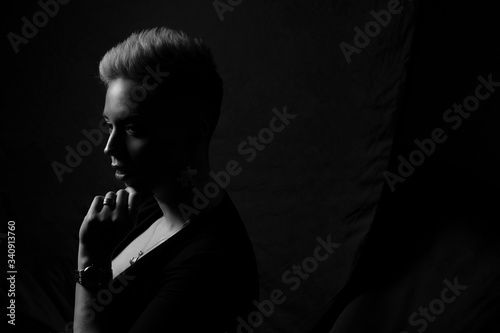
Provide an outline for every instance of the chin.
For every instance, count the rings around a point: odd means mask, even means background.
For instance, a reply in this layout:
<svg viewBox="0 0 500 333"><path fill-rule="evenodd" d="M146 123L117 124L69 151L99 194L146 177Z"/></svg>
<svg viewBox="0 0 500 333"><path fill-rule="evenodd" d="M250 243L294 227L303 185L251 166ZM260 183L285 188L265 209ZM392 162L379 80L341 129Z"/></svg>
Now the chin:
<svg viewBox="0 0 500 333"><path fill-rule="evenodd" d="M127 186L125 187L129 187L133 189L137 192L140 193L144 192L148 192L148 186L145 186L145 184L143 182L135 180L136 179L130 178L128 179L126 179L122 182Z"/></svg>
<svg viewBox="0 0 500 333"><path fill-rule="evenodd" d="M128 187L132 188L136 191L140 193L149 193L160 192L166 190L170 190L176 188L177 184L176 177L172 176L169 172L160 177L138 177L136 173L133 177L127 178L123 180L124 184ZM153 174L153 170L151 173Z"/></svg>

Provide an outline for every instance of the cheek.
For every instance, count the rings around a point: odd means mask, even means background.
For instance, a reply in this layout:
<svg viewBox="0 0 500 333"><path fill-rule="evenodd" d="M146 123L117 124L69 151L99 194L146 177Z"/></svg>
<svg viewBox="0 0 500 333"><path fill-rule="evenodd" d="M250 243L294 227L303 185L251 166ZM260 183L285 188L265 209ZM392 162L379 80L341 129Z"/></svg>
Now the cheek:
<svg viewBox="0 0 500 333"><path fill-rule="evenodd" d="M146 173L156 173L157 171L166 172L164 171L176 172L184 167L186 163L186 153L179 143L174 140L169 140L135 139L128 142L128 147L130 158L134 161L134 165L140 170Z"/></svg>
<svg viewBox="0 0 500 333"><path fill-rule="evenodd" d="M127 148L130 158L137 164L142 161L143 161L149 157L147 156L151 154L149 152L151 149L151 145L148 139L138 139L132 138L128 140L127 144Z"/></svg>

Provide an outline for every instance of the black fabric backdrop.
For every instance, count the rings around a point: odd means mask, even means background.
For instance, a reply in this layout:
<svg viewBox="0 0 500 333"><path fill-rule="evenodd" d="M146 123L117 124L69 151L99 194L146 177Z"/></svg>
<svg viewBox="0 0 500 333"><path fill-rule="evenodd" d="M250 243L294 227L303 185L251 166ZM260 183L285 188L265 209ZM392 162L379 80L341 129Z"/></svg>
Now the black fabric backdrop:
<svg viewBox="0 0 500 333"><path fill-rule="evenodd" d="M328 332L342 312L334 332L415 332L421 327L408 324L410 314L440 295L444 279L457 279L469 288L425 329L429 332L481 331L491 318L498 303L499 253L492 228L497 192L486 192L498 185L498 93L494 93L454 132L442 119L444 111L474 92L480 75L499 81L497 36L493 9L476 1L448 1L420 6L417 1L402 1L395 15L347 60L340 46L342 42L355 45L356 27L363 29L391 1L234 1L220 17L212 1L172 1L84 1L61 4L58 11L16 54L6 37L4 43L5 94L0 147L2 168L1 199L2 233L6 233L7 221L16 221L16 328L22 332L62 332L72 319L74 290L71 273L76 264L77 232L93 196L120 188L102 151L104 144L92 145L92 152L59 181L51 165L55 160L64 164L68 147L75 149L86 138L82 131L97 129L103 105L104 90L96 78L98 62L106 50L136 30L163 25L201 37L211 46L226 88L221 116L211 147L212 168L218 171L232 158L240 162L244 170L227 187L246 225L255 249L260 272L261 300L269 299L273 289L282 289L287 300L254 328L259 332ZM406 157L416 148L414 140L428 138L433 128L447 126L449 137L404 183L398 183L393 193L385 182L384 171L397 172L400 154ZM236 149L240 143L269 125L275 108L297 115L250 163ZM294 291L283 274L313 255L319 238L341 244L327 259L317 265ZM21 33L23 16L30 20L41 7L36 1L11 3L4 9L5 33ZM2 283L2 297L6 302L8 286ZM399 128L393 148L396 119Z"/></svg>
<svg viewBox="0 0 500 333"><path fill-rule="evenodd" d="M457 104L465 104L469 96L475 96L480 76L493 78L496 87L500 87L498 28L493 7L485 2L460 1L456 2L424 3L420 5L409 69L408 83L401 110L397 115L398 121L388 171L398 174L401 158L408 159L417 147L416 139L421 141L430 138L433 130L440 127L447 136L446 142L436 145L436 149L403 183L397 182L394 192L385 184L378 208L355 270L348 284L336 297L322 319L311 332L500 332L500 324L497 319L500 309L500 244L498 240L498 192L500 161L498 152L499 134L499 102L498 88L492 88L491 94L461 120L445 121L444 115ZM450 303L442 301L443 290L450 289L445 280L467 287ZM488 94L486 88L481 88L480 94ZM445 298L454 295L445 290Z"/></svg>

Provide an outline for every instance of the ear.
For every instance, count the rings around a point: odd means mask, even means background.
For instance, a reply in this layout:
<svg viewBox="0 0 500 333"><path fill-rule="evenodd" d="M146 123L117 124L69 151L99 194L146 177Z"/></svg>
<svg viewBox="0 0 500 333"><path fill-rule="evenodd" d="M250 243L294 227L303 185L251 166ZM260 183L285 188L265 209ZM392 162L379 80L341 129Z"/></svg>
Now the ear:
<svg viewBox="0 0 500 333"><path fill-rule="evenodd" d="M208 142L210 135L210 126L208 121L204 118L203 118L198 121L199 125L199 132L201 136L204 141Z"/></svg>
<svg viewBox="0 0 500 333"><path fill-rule="evenodd" d="M196 120L191 132L190 141L191 148L198 148L201 144L206 143L208 143L210 136L210 127L208 122L206 119L202 118L203 119L198 119Z"/></svg>

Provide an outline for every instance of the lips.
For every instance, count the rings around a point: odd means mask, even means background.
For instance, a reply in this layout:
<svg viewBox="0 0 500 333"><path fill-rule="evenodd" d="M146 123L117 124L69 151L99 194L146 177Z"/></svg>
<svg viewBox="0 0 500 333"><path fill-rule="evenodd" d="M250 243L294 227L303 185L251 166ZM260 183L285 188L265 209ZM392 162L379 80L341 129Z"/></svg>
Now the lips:
<svg viewBox="0 0 500 333"><path fill-rule="evenodd" d="M112 163L112 167L116 170L123 171L130 169L124 166L113 164Z"/></svg>
<svg viewBox="0 0 500 333"><path fill-rule="evenodd" d="M113 164L112 166L115 170L115 177L119 180L123 180L129 177L131 173L131 169L123 166L115 165Z"/></svg>

